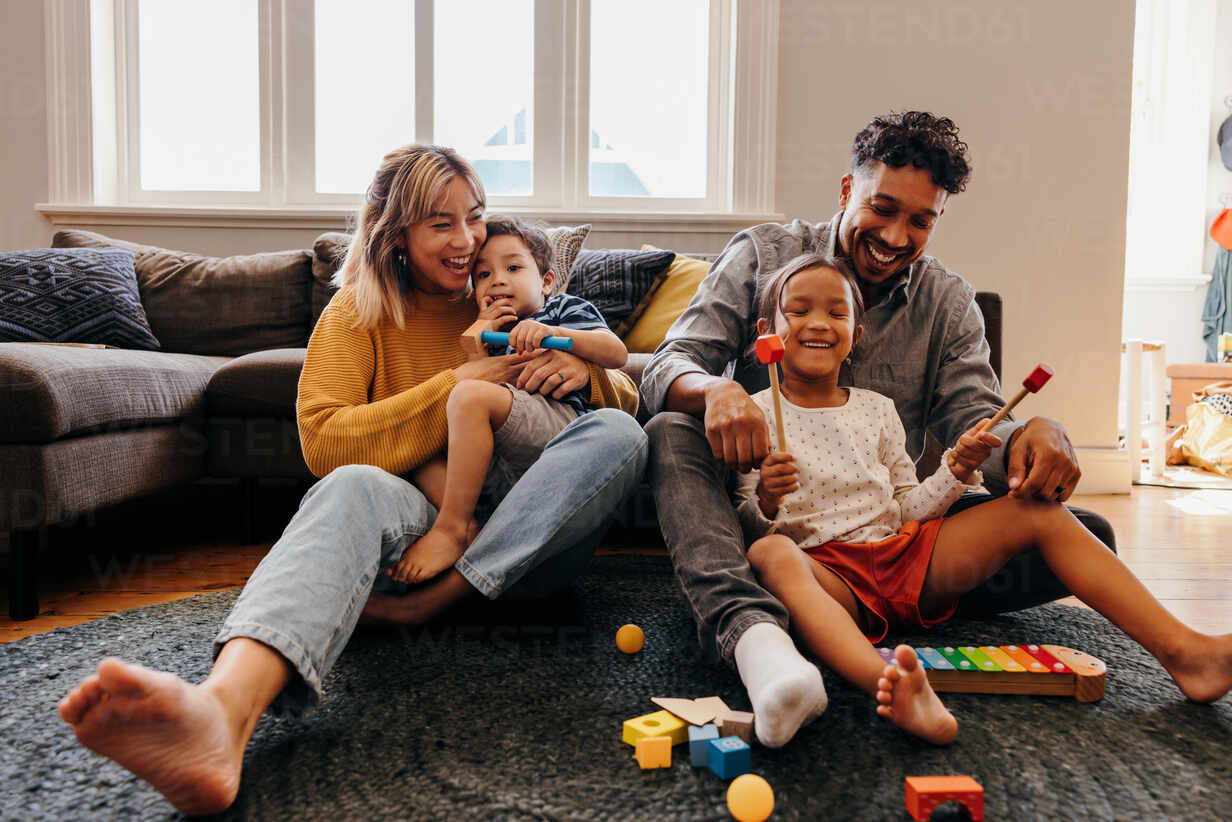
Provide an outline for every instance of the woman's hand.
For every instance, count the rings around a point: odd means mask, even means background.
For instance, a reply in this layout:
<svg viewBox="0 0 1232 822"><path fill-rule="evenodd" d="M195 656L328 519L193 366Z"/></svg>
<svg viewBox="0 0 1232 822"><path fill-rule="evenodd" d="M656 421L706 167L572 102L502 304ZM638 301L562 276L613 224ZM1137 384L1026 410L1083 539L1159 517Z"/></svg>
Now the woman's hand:
<svg viewBox="0 0 1232 822"><path fill-rule="evenodd" d="M496 383L513 383L526 365L536 355L528 354L512 354L492 357L480 357L453 368L456 379L460 381L468 379L486 381Z"/></svg>
<svg viewBox="0 0 1232 822"><path fill-rule="evenodd" d="M759 506L767 519L774 519L783 497L799 489L798 472L794 457L789 453L780 451L771 453L761 462L759 482L756 489Z"/></svg>
<svg viewBox="0 0 1232 822"><path fill-rule="evenodd" d="M588 384L590 379L589 364L573 354L557 350L547 349L528 355L515 355L525 358L515 386L530 393L537 393L557 399L562 399L571 392L582 388Z"/></svg>

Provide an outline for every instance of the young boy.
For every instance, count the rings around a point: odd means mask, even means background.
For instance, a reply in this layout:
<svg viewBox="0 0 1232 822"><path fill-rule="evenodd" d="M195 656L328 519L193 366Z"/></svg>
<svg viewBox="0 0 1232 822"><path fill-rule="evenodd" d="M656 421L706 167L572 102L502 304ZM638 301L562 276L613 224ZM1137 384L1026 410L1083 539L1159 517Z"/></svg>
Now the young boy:
<svg viewBox="0 0 1232 822"><path fill-rule="evenodd" d="M386 573L400 582L422 582L453 566L477 531L472 515L482 489L502 497L538 457L549 441L581 414L591 410L584 386L555 401L546 393L557 384L550 379L536 393L482 380L463 380L454 387L447 402L448 438L447 459L434 458L412 474L416 484L440 510L433 526ZM544 232L512 217L491 217L487 224L487 239L475 263L471 278L481 318L494 321L494 327L509 329L509 347L500 354L534 351L545 336L571 337L574 355L608 369L624 366L628 353L622 341L609 330L600 312L586 300L564 293L548 298L556 278L553 250Z"/></svg>

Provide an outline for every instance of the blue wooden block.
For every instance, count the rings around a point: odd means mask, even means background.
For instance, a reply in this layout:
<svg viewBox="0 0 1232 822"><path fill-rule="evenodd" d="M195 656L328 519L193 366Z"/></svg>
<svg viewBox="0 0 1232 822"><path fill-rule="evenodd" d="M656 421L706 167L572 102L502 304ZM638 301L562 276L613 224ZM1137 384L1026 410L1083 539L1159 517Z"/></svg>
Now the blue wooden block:
<svg viewBox="0 0 1232 822"><path fill-rule="evenodd" d="M710 740L718 739L718 727L712 723L701 726L689 726L688 733L691 763L695 767L706 767L709 762L709 755L708 744Z"/></svg>
<svg viewBox="0 0 1232 822"><path fill-rule="evenodd" d="M737 736L728 736L708 741L708 764L711 770L722 779L730 779L751 772L751 755L749 745Z"/></svg>

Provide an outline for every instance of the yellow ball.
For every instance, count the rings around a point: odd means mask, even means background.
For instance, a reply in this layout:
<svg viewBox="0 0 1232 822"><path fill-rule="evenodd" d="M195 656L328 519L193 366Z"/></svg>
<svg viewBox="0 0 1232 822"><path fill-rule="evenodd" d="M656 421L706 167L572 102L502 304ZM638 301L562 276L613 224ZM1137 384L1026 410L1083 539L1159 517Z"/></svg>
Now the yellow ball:
<svg viewBox="0 0 1232 822"><path fill-rule="evenodd" d="M727 792L727 806L733 817L740 822L764 822L772 813L774 806L774 794L772 788L763 777L748 773L738 777L731 782Z"/></svg>
<svg viewBox="0 0 1232 822"><path fill-rule="evenodd" d="M633 624L625 624L617 631L616 638L616 644L621 651L627 654L634 654L641 650L644 644L644 634L641 628Z"/></svg>

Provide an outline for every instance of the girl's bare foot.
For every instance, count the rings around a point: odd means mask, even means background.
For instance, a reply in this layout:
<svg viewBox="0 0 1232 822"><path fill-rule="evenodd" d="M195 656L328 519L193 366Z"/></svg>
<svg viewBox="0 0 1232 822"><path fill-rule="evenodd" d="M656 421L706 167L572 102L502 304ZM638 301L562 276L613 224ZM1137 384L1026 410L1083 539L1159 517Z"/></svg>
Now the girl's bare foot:
<svg viewBox="0 0 1232 822"><path fill-rule="evenodd" d="M1176 650L1157 655L1161 663L1187 698L1196 702L1206 703L1218 700L1232 688L1232 633L1214 637L1197 633L1194 639Z"/></svg>
<svg viewBox="0 0 1232 822"><path fill-rule="evenodd" d="M477 591L456 569L450 568L447 572L403 594L393 594L378 592L371 593L361 614L360 624L376 626L400 625L413 626L421 625L443 612L452 604Z"/></svg>
<svg viewBox="0 0 1232 822"><path fill-rule="evenodd" d="M243 747L221 702L203 687L190 684L171 674L108 658L100 662L96 673L86 678L59 702L58 713L85 747L120 764L158 790L178 810L189 816L222 812L233 803L239 787Z"/></svg>
<svg viewBox="0 0 1232 822"><path fill-rule="evenodd" d="M877 702L877 713L909 732L937 745L946 745L953 741L957 732L957 722L932 689L913 649L906 645L899 645L895 650L895 664L887 665L878 683Z"/></svg>

